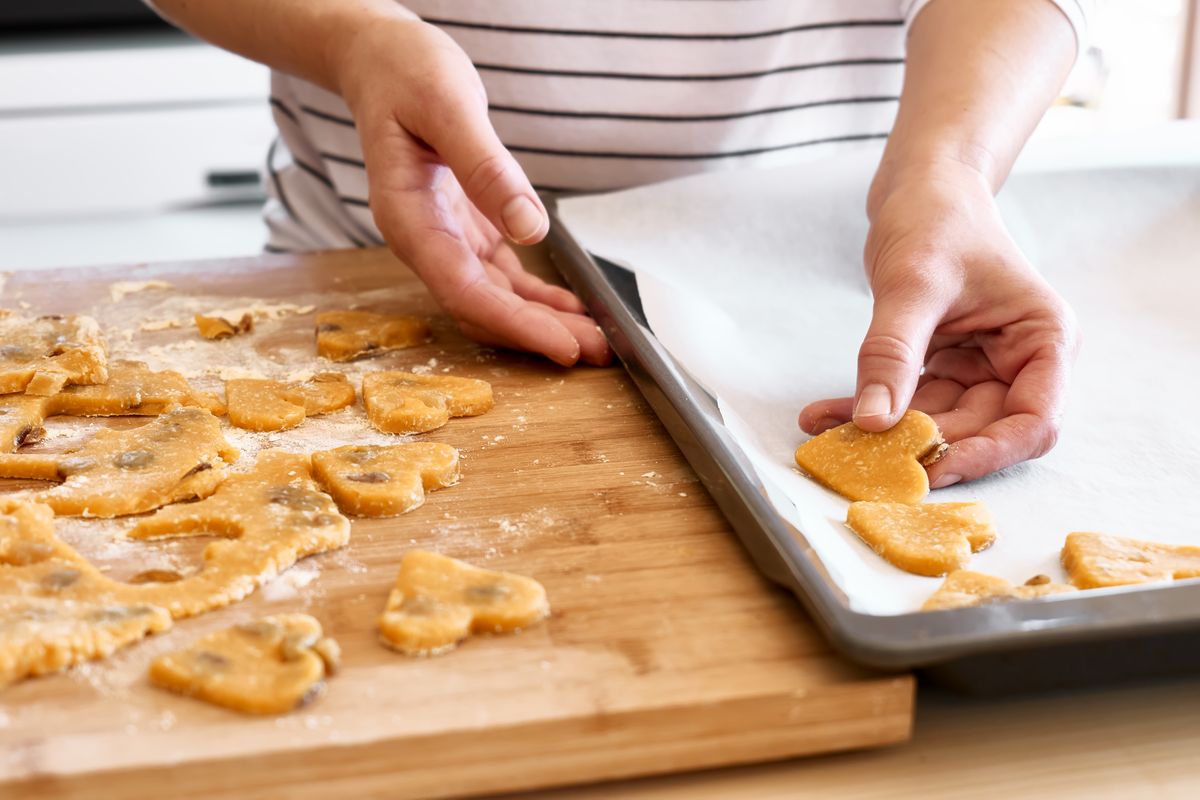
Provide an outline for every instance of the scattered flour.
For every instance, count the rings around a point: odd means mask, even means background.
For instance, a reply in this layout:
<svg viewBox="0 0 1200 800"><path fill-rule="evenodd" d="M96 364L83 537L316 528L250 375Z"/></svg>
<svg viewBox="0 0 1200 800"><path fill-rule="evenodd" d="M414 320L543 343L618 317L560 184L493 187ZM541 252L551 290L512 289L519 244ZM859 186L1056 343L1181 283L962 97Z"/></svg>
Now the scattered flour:
<svg viewBox="0 0 1200 800"><path fill-rule="evenodd" d="M160 280L148 280L146 281L120 281L110 284L109 291L112 302L120 302L126 295L156 289L160 290L172 288L172 283Z"/></svg>

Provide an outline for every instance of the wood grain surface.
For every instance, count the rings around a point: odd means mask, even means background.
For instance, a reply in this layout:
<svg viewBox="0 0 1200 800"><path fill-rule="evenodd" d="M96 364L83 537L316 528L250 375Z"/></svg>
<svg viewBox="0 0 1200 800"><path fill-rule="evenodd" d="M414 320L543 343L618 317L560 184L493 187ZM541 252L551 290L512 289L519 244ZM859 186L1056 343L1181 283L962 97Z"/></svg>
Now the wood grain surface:
<svg viewBox="0 0 1200 800"><path fill-rule="evenodd" d="M190 798L218 794L242 798L441 797L486 794L874 746L905 740L912 724L912 678L869 673L837 659L789 598L759 577L695 476L619 367L563 369L521 355L492 352L466 341L443 317L435 317L434 343L370 361L367 368L431 368L492 381L497 408L480 418L456 420L423 438L460 447L464 472L460 485L431 494L425 506L396 520L355 520L350 547L301 564L312 581L289 592L262 590L239 604L178 624L172 631L70 673L25 681L0 693L0 797ZM175 284L169 299L196 296L215 306L252 299L301 305L251 336L252 351L273 368L322 369L312 352L312 305L329 309L353 304L434 315L436 310L416 279L383 251L364 251L202 263L12 274L3 293L3 306L27 304L33 313L97 313L113 338L167 359L195 330L141 331L140 324L161 310L163 293L138 293L114 303L108 292L112 281L163 279ZM250 718L157 690L147 685L144 668L152 657L208 631L264 614L295 610L314 614L344 647L344 667L316 702L283 718ZM555 612L547 622L515 636L472 638L448 656L408 660L378 645L374 626L403 552L416 546L535 577L546 586ZM118 521L75 532L70 540L118 578L154 559L153 542L142 556L112 542L125 524ZM270 437L271 446L303 450L303 428ZM196 546L173 550L175 558L197 558Z"/></svg>

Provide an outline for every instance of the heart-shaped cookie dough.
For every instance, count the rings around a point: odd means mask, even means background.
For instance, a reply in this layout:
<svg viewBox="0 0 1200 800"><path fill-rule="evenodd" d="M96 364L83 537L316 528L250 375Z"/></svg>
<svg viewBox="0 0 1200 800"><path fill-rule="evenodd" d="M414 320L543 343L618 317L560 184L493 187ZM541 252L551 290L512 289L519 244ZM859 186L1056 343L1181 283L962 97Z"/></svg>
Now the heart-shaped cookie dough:
<svg viewBox="0 0 1200 800"><path fill-rule="evenodd" d="M515 574L482 569L458 560L425 551L412 551L404 556L395 587L379 620L380 635L386 645L407 655L428 656L447 652L472 633L505 633L517 631L546 617L550 611L544 588L535 580Z"/></svg>
<svg viewBox="0 0 1200 800"><path fill-rule="evenodd" d="M371 356L394 350L412 347L429 340L431 330L426 322L418 317L380 314L366 311L322 311L316 318L317 351L320 356L336 362L350 361L365 356Z"/></svg>
<svg viewBox="0 0 1200 800"><path fill-rule="evenodd" d="M1029 600L1051 595L1078 591L1072 586L1052 583L1046 576L1039 576L1022 585L1015 585L1005 579L981 573L963 570L957 570L948 574L942 585L922 606L923 611L943 610L1019 600Z"/></svg>
<svg viewBox="0 0 1200 800"><path fill-rule="evenodd" d="M226 401L230 423L240 428L261 432L282 430L299 426L306 417L331 412L353 404L356 396L353 387L344 375L334 372L318 373L307 381L286 383L272 380L250 379L233 379L226 381Z"/></svg>
<svg viewBox="0 0 1200 800"><path fill-rule="evenodd" d="M877 433L864 431L851 422L826 431L801 445L795 452L796 463L807 475L828 488L851 500L919 503L929 492L928 476L924 467L936 460L945 447L941 434L932 418L922 412L910 410L889 430Z"/></svg>
<svg viewBox="0 0 1200 800"><path fill-rule="evenodd" d="M364 375L362 387L363 398L369 421L381 432L401 434L424 432L443 426L452 417L477 416L491 409L494 401L490 383L481 380L451 376L435 376L401 372L380 372Z"/></svg>
<svg viewBox="0 0 1200 800"><path fill-rule="evenodd" d="M1187 579L1200 577L1200 547L1195 546L1163 544L1090 532L1073 532L1068 535L1061 553L1061 559L1071 581L1077 587L1082 589Z"/></svg>
<svg viewBox="0 0 1200 800"><path fill-rule="evenodd" d="M888 562L907 572L927 576L939 576L965 567L972 553L988 548L996 537L990 514L984 504L966 502L917 505L861 501L850 504L845 522L863 541Z"/></svg>
<svg viewBox="0 0 1200 800"><path fill-rule="evenodd" d="M168 690L242 712L254 714L276 714L288 712L308 703L322 691L326 676L336 672L340 651L334 640L324 637L322 627L316 619L304 614L283 614L239 625L203 637L189 647L163 656L151 663L148 674L152 683Z"/></svg>
<svg viewBox="0 0 1200 800"><path fill-rule="evenodd" d="M5 497L0 500L0 687L28 676L54 672L86 660L106 657L121 647L171 626L171 617L165 609L122 598L122 585L109 579L54 533L54 514L48 506Z"/></svg>
<svg viewBox="0 0 1200 800"><path fill-rule="evenodd" d="M419 442L387 446L369 446L351 445L312 454L313 474L334 499L343 513L372 517L398 516L419 506L425 501L426 492L450 486L458 481L458 451L448 444Z"/></svg>
<svg viewBox="0 0 1200 800"><path fill-rule="evenodd" d="M0 454L0 477L63 481L59 486L33 493L31 497L50 506L59 515L107 518L145 512L174 502L208 496L227 473L227 463L237 459L237 451L224 440L218 420L205 409L181 406L138 428L125 431L100 430L77 451L63 454Z"/></svg>

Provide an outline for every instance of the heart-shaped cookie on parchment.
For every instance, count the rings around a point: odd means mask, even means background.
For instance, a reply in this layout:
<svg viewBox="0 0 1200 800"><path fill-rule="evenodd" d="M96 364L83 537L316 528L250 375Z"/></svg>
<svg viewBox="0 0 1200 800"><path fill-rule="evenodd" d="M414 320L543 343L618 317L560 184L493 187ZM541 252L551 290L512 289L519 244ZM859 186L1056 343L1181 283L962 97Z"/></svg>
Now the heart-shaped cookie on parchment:
<svg viewBox="0 0 1200 800"><path fill-rule="evenodd" d="M1178 580L1200 577L1200 546L1173 545L1087 532L1071 532L1067 537L1061 553L1061 559L1071 581L1078 588L1087 589L1152 582Z"/></svg>
<svg viewBox="0 0 1200 800"><path fill-rule="evenodd" d="M412 551L404 556L396 583L379 620L379 632L384 644L407 655L428 656L447 652L472 633L507 633L517 631L546 617L550 611L544 588L534 579L510 573L487 570L428 551Z"/></svg>
<svg viewBox="0 0 1200 800"><path fill-rule="evenodd" d="M877 433L864 431L853 423L847 423L824 432L801 445L795 452L796 464L808 475L819 483L851 500L908 503L919 503L930 491L925 467L938 459L946 446L936 423L926 414L911 409L889 430Z"/></svg>

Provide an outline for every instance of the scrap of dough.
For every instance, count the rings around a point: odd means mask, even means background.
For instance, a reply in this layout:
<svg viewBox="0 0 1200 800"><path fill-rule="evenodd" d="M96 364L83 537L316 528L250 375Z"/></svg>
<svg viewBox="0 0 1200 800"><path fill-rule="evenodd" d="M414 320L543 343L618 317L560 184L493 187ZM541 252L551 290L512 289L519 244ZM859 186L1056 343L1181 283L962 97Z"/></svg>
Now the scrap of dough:
<svg viewBox="0 0 1200 800"><path fill-rule="evenodd" d="M281 714L307 704L323 690L325 677L336 672L340 650L335 640L323 636L322 625L309 615L294 613L266 617L258 621L237 625L201 638L188 647L162 656L151 663L148 676L153 684L171 691L248 714Z"/></svg>
<svg viewBox="0 0 1200 800"><path fill-rule="evenodd" d="M135 540L180 536L212 535L223 537L204 548L202 569L197 573L171 581L149 582L130 588L130 597L168 608L175 618L190 616L240 600L302 558L345 546L350 536L350 523L329 496L319 490L313 480L308 456L280 451L263 451L251 472L231 475L210 497L195 503L170 506L139 522L127 535Z"/></svg>
<svg viewBox="0 0 1200 800"><path fill-rule="evenodd" d="M423 504L427 492L452 485L458 481L458 451L450 445L420 442L385 446L365 446L351 445L312 454L313 474L330 494L344 513L370 517L398 516Z"/></svg>
<svg viewBox="0 0 1200 800"><path fill-rule="evenodd" d="M406 372L379 372L364 375L362 385L363 400L370 423L381 432L401 434L424 432L441 427L452 417L474 416L482 414L491 409L494 403L491 385L481 380L451 376L420 375Z"/></svg>
<svg viewBox="0 0 1200 800"><path fill-rule="evenodd" d="M11 453L23 445L39 441L45 433L43 423L46 417L49 398L22 394L0 395L0 450Z"/></svg>
<svg viewBox="0 0 1200 800"><path fill-rule="evenodd" d="M307 417L330 412L352 405L356 399L355 390L343 374L325 371L316 375L307 381L287 383L262 379L232 379L226 381L226 400L230 422L237 427L254 431L276 431L296 427Z"/></svg>
<svg viewBox="0 0 1200 800"><path fill-rule="evenodd" d="M89 317L77 316L46 315L33 318L23 316L0 308L0 394L23 392L31 395L46 396L54 394L67 384L97 384L107 380L105 343L95 320Z"/></svg>
<svg viewBox="0 0 1200 800"><path fill-rule="evenodd" d="M247 312L235 323L220 317L202 315L198 313L194 315L194 321L202 337L209 340L229 338L238 334L252 332L254 323L252 314Z"/></svg>
<svg viewBox="0 0 1200 800"><path fill-rule="evenodd" d="M1080 589L1088 589L1151 582L1178 580L1200 577L1200 547L1195 546L1163 544L1090 532L1073 532L1067 536L1061 555L1062 562L1072 583Z"/></svg>
<svg viewBox="0 0 1200 800"><path fill-rule="evenodd" d="M174 407L183 406L204 408L215 414L224 414L224 406L212 393L195 391L180 373L170 370L152 371L143 362L122 360L110 363L108 381L99 385L66 387L63 391L49 399L46 416L57 415L92 416L144 415L149 416L159 415Z"/></svg>
<svg viewBox="0 0 1200 800"><path fill-rule="evenodd" d="M965 570L956 570L949 574L941 586L922 606L922 611L931 611L966 607L1018 600L1028 600L1056 594L1076 592L1076 587L1049 582L1043 575L1031 580L1024 585L1017 586L1002 578Z"/></svg>
<svg viewBox="0 0 1200 800"><path fill-rule="evenodd" d="M924 467L937 459L945 449L943 438L932 418L922 412L909 410L894 427L884 432L866 432L851 422L826 431L804 443L796 450L795 459L798 466L815 481L853 501L863 500L917 504L929 493L928 475Z"/></svg>
<svg viewBox="0 0 1200 800"><path fill-rule="evenodd" d="M987 549L995 540L995 531L990 513L983 503L967 502L916 505L860 501L851 504L847 513L846 524L881 557L898 568L914 574L935 577L965 567L972 553Z"/></svg>
<svg viewBox="0 0 1200 800"><path fill-rule="evenodd" d="M336 362L350 361L365 356L411 347L427 341L431 334L428 323L418 317L381 314L372 312L347 310L321 312L316 317L317 355Z"/></svg>
<svg viewBox="0 0 1200 800"><path fill-rule="evenodd" d="M205 409L177 408L141 427L126 431L100 430L77 451L63 454L0 454L0 477L63 481L60 485L33 493L31 498L49 505L57 514L107 518L145 512L168 504L210 495L227 473L227 463L235 460L238 452L225 441L216 418Z"/></svg>
<svg viewBox="0 0 1200 800"><path fill-rule="evenodd" d="M391 592L379 621L379 631L384 644L407 655L428 656L449 652L472 633L507 633L517 631L543 619L551 612L542 584L530 578L510 573L487 570L431 552L417 550L404 555L395 587Z"/></svg>
<svg viewBox="0 0 1200 800"><path fill-rule="evenodd" d="M118 281L110 284L109 288L111 300L115 303L121 301L126 295L153 289L168 289L173 288L169 282L158 280L147 280L145 281Z"/></svg>
<svg viewBox="0 0 1200 800"><path fill-rule="evenodd" d="M48 506L5 497L0 500L0 687L26 677L54 672L87 660L106 657L121 647L172 626L167 610L120 597L121 585L109 580L72 548L54 535L54 513Z"/></svg>

